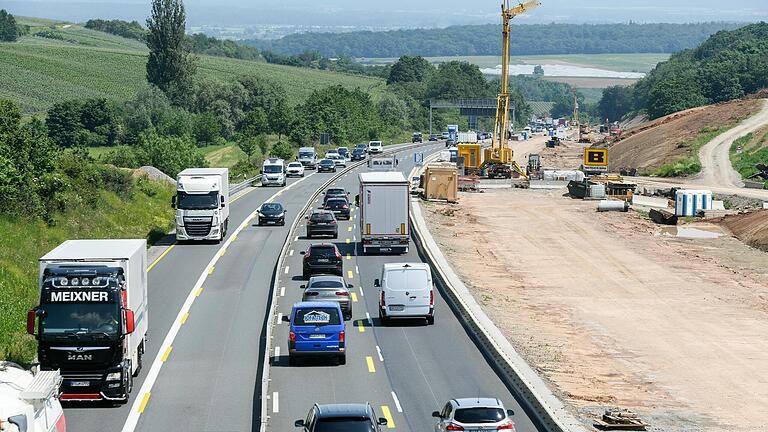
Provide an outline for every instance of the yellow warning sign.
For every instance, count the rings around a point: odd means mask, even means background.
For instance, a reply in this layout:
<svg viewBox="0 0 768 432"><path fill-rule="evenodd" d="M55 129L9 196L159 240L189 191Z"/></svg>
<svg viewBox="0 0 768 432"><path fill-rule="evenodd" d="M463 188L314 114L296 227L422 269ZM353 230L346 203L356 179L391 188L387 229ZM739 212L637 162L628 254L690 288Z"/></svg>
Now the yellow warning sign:
<svg viewBox="0 0 768 432"><path fill-rule="evenodd" d="M584 155L584 161L583 163L585 167L608 167L608 149L586 149Z"/></svg>

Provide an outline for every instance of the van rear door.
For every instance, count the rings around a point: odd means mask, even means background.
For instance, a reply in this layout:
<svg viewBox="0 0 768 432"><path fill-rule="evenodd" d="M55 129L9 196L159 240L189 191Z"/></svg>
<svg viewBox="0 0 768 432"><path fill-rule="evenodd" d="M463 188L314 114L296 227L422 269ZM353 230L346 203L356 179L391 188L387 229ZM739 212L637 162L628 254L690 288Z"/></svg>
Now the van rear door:
<svg viewBox="0 0 768 432"><path fill-rule="evenodd" d="M431 282L428 270L424 268L403 267L395 269L388 269L382 282L386 307L387 316L420 317L429 315L430 311Z"/></svg>

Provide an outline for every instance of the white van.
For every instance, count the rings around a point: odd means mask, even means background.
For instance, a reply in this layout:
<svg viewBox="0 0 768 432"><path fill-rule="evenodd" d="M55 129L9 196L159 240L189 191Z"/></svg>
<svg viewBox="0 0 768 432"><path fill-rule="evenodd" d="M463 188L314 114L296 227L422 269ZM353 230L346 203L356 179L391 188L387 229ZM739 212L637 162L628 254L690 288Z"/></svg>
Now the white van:
<svg viewBox="0 0 768 432"><path fill-rule="evenodd" d="M392 263L383 265L381 280L376 279L374 285L379 288L379 317L383 325L388 325L393 318L425 318L428 325L434 324L434 292L431 271L428 265L424 263Z"/></svg>
<svg viewBox="0 0 768 432"><path fill-rule="evenodd" d="M286 186L286 166L283 159L275 158L269 158L264 161L262 171L262 186Z"/></svg>
<svg viewBox="0 0 768 432"><path fill-rule="evenodd" d="M369 154L378 154L383 152L383 145L381 141L370 141L368 145L368 149L367 149Z"/></svg>

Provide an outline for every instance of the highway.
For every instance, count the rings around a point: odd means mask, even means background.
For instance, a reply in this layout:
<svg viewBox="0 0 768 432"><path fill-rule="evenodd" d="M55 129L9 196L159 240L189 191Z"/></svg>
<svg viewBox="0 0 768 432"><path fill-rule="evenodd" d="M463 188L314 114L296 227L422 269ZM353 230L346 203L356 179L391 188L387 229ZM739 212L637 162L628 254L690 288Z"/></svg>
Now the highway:
<svg viewBox="0 0 768 432"><path fill-rule="evenodd" d="M378 416L388 418L388 429L418 432L431 431L435 423L430 413L441 409L450 398L481 396L498 397L517 414L514 418L518 432L537 430L469 337L442 297L436 295L436 317L434 326L425 326L423 320L397 322L390 327L379 325L377 289L373 287L374 279L379 278L383 264L390 262L422 262L412 242L408 255L363 256L356 253L357 224L359 211L355 211L350 221L340 221L340 238L334 241L344 256L344 273L348 283L353 284L353 319L347 322L347 365L337 367L334 362L307 362L289 368L287 354L288 324L273 318L277 326L271 348L272 358L268 431L291 431L295 419L304 418L313 403L371 402ZM332 241L321 239L310 241L305 239L306 226L302 222L292 237L284 267L278 271L280 295L276 310L283 315L289 314L293 304L301 299L301 284L302 252L313 242ZM344 187L354 196L359 186L356 173L368 168L359 168L333 185ZM399 167L407 176L413 167L412 158L402 158Z"/></svg>

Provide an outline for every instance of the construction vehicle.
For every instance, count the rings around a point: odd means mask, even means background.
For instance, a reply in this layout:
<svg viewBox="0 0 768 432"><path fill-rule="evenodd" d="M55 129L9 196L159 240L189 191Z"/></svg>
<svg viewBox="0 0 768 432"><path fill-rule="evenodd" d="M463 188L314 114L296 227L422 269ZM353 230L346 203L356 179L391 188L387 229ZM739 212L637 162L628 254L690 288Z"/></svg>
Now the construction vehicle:
<svg viewBox="0 0 768 432"><path fill-rule="evenodd" d="M539 154L530 154L528 157L528 163L526 169L526 176L530 179L539 179L542 177L541 166L541 158Z"/></svg>

